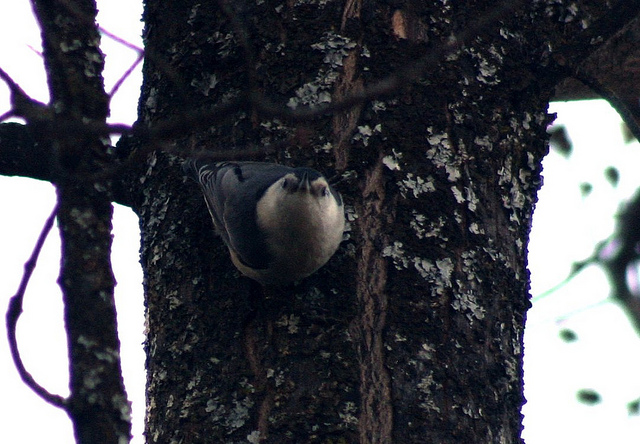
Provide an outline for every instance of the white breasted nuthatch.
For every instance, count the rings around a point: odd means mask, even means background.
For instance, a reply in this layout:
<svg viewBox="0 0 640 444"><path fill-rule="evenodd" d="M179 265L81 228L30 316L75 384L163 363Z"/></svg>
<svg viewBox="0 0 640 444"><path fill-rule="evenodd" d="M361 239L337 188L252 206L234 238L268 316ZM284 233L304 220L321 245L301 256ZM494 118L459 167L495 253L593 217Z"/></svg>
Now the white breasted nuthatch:
<svg viewBox="0 0 640 444"><path fill-rule="evenodd" d="M336 251L342 239L345 222L343 205L341 197L318 171L308 168L295 168L271 163L253 162L227 162L213 163L205 160L189 159L184 164L184 170L199 183L216 229L229 249L232 261L241 273L263 284L281 284L298 280L311 274L325 264Z"/></svg>

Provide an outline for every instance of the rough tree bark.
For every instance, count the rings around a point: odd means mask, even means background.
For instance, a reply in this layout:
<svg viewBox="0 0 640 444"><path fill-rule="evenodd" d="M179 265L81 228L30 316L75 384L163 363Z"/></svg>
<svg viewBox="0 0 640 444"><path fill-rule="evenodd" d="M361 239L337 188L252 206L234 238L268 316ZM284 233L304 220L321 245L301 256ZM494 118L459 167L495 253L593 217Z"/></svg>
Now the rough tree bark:
<svg viewBox="0 0 640 444"><path fill-rule="evenodd" d="M293 108L335 102L371 87L376 81L447 45L450 36L467 32L464 48L428 64L419 80L385 96L299 125L266 114L257 103L174 141L176 150L211 151L270 144L279 150L268 159L309 165L348 177L338 187L345 196L351 228L339 254L314 277L265 298L234 272L219 241L213 236L196 187L186 183L183 193L195 195L187 213L184 199L173 198L180 184L168 155L153 156L140 208L149 312L149 412L147 430L151 442L392 442L520 442L522 385L522 336L528 300L525 251L535 194L540 183L540 161L546 152L547 103L555 85L638 10L630 1L608 7L599 2L525 2L518 8L501 12L494 2L461 2L454 4L363 2L291 2L284 4L268 2L146 3L147 49L155 57L147 59L140 117L148 125L174 116L177 100L199 110L228 101L253 87L281 106ZM154 62L171 60L171 72Z"/></svg>
<svg viewBox="0 0 640 444"><path fill-rule="evenodd" d="M485 0L456 2L392 1L171 1L147 0L144 14L146 55L137 129L124 138L118 150L124 161L113 184L113 198L132 207L140 217L148 328L148 407L146 431L148 442L383 443L521 442L522 338L528 302L526 247L546 143L547 106L556 85L639 12L637 1L542 1L497 3ZM298 165L310 165L340 180L336 185L345 198L349 227L339 253L322 270L295 286L267 291L238 275L213 230L198 188L181 177L179 162L189 153L224 151L228 159L262 147L262 159ZM43 174L28 150L22 150L23 168L11 161L12 144L1 139L0 173ZM309 106L330 108L308 119Z"/></svg>

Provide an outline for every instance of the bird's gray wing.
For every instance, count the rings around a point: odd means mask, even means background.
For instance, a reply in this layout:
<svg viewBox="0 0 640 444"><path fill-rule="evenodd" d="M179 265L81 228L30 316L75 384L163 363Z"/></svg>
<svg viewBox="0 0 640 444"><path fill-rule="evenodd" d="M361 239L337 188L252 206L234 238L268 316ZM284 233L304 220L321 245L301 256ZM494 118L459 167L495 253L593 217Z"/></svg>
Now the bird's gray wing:
<svg viewBox="0 0 640 444"><path fill-rule="evenodd" d="M185 171L196 178L202 187L206 202L217 230L228 247L235 252L243 264L255 269L265 269L269 266L270 256L265 239L258 227L256 217L256 205L268 187L281 177L292 170L288 167L274 164L255 162L227 162L215 163L198 160L185 161Z"/></svg>

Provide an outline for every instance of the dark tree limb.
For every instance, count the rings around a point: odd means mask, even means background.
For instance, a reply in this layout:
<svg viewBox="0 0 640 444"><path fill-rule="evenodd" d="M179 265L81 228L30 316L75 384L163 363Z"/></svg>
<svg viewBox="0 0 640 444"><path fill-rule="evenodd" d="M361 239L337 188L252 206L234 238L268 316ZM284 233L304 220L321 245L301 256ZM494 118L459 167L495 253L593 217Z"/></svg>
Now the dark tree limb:
<svg viewBox="0 0 640 444"><path fill-rule="evenodd" d="M23 302L25 293L32 274L37 264L38 258L47 237L50 232L58 210L57 205L46 221L37 240L36 244L32 253L24 267L24 272L18 289L15 295L11 298L6 315L7 334L11 355L17 370L23 382L39 396L47 402L57 407L66 408L66 400L61 396L52 394L39 384L35 380L25 367L21 357L17 341L16 332L17 323L23 310Z"/></svg>
<svg viewBox="0 0 640 444"><path fill-rule="evenodd" d="M32 0L34 11L42 31L43 52L50 90L52 117L36 128L34 135L36 142L51 146L55 170L53 177L57 189L58 213L62 247L61 271L59 281L63 294L70 367L70 395L67 401L67 412L71 418L77 443L121 444L131 439L130 407L124 388L121 371L114 296L114 279L110 263L111 241L112 195L110 179L95 180L91 175L113 164L105 143L108 133L102 130L70 132L56 130L60 122L92 123L104 127L108 113L109 98L104 89L102 74L104 63L99 47L100 37L95 21L97 10L93 0Z"/></svg>
<svg viewBox="0 0 640 444"><path fill-rule="evenodd" d="M28 126L17 123L8 123L0 125L0 174L8 176L22 176L40 180L53 181L52 165L54 160L50 150L48 144L38 143L31 130Z"/></svg>
<svg viewBox="0 0 640 444"><path fill-rule="evenodd" d="M515 13L523 2L517 1L509 3L503 3L462 31L438 45L421 58L358 92L349 94L340 100L325 105L312 107L300 107L294 110L272 101L255 89L250 89L246 94L207 110L185 110L180 114L182 118L156 122L151 127L116 124L108 125L100 121L82 122L74 119L68 120L58 118L43 129L53 135L66 133L111 134L131 135L150 142L148 152L159 148L158 143L192 130L204 129L229 114L244 108L253 108L265 117L278 117L290 122L306 122L315 120L330 113L340 112L374 99L395 94L398 90L419 78L424 71L439 62L444 57L453 53L463 47L465 42L482 34L491 25L498 20L503 20L508 14ZM19 105L25 103L38 103L28 98L23 91L0 70L0 78L6 81L15 97L13 114L24 117L35 116L34 110L44 111L44 107L29 107L27 112L23 111L24 107ZM628 1L622 8L621 13L607 20L593 30L587 30L597 38L608 29L615 29L618 22L623 20L631 14L637 14L637 6ZM225 10L241 40L242 46L247 54L254 54L251 44L246 38L247 31L242 22L235 15L231 7L227 6ZM555 57L561 65L575 66L579 62L572 59L571 52L578 53L573 42L569 40ZM63 2L72 15L82 23L88 23L86 16L80 15L76 8L71 8L67 2ZM624 104L629 102L621 99L615 100L618 95L608 88L611 94L605 95L605 99ZM592 88L595 83L587 80L595 78L582 73L578 78L586 80ZM573 72L562 69L558 71L560 77L568 77ZM140 61L140 56L123 76L120 83ZM158 57L152 54L145 54L157 62ZM131 45L127 45L141 54L140 49ZM46 113L37 120L48 120ZM161 63L161 68L167 71L166 63ZM564 93L560 90L557 97L562 98ZM634 109L630 115L638 114ZM118 38L111 34L107 33L112 38ZM605 84L601 84L602 88L607 88ZM593 64L589 64L591 70Z"/></svg>
<svg viewBox="0 0 640 444"><path fill-rule="evenodd" d="M594 92L607 101L618 113L636 139L640 142L640 107L637 99L631 103L611 89L597 78L589 73L579 69L574 76L574 77L588 87Z"/></svg>
<svg viewBox="0 0 640 444"><path fill-rule="evenodd" d="M586 59L577 61L573 60L569 66L568 78L557 86L555 100L577 100L601 98L607 100L620 115L636 139L640 140L640 72L638 68L640 60L640 53L637 42L640 37L640 17L636 17L609 39ZM632 9L627 12L633 17L637 12ZM628 13L622 11L620 18Z"/></svg>
<svg viewBox="0 0 640 444"><path fill-rule="evenodd" d="M188 109L180 113L180 117L158 122L149 127L139 125L107 124L101 121L81 121L77 119L64 119L60 115L51 120L48 107L41 104L39 108L18 106L23 103L37 103L28 97L11 78L0 69L0 76L10 88L13 97L11 114L33 121L38 120L37 130L42 133L42 139L70 134L82 134L89 136L116 134L135 137L144 143L135 156L122 164L96 172L96 179L115 178L134 163L140 162L149 152L159 149L165 150L164 141L192 131L205 129L231 113L250 108L267 117L277 117L293 123L313 121L329 114L344 111L374 99L392 95L408 84L415 82L426 69L431 68L443 58L462 48L465 42L483 33L491 24L516 10L523 2L519 0L510 3L504 2L472 25L438 45L420 58L359 92L353 92L340 99L323 106L301 107L293 110L271 100L255 87L236 98L207 110ZM5 130L0 124L0 174L15 175L51 180L51 175L31 170L30 164L52 165L52 157L42 146L33 149L21 143L28 131L12 127ZM254 57L254 51L247 37L248 31L231 6L220 0L240 39L247 59L246 68L251 77L251 61ZM139 56L114 87L109 96L113 95L119 86L142 59L143 54L140 49L129 44L132 49L138 51ZM89 24L85 16L65 2L65 6L80 23ZM125 44L127 43L107 32L109 37ZM145 54L157 62L158 57L151 54ZM167 71L166 63L160 63L160 67ZM1 137L6 130L8 138ZM14 143L11 137L19 136ZM41 114L35 113L36 108Z"/></svg>
<svg viewBox="0 0 640 444"><path fill-rule="evenodd" d="M579 63L578 71L587 72L610 90L615 91L617 96L622 97L627 102L636 104L640 94L640 72L638 65L640 58L640 50L637 44L640 33L640 17L636 17L595 51L592 55ZM574 100L594 99L599 97L599 93L583 83L578 74L577 79L569 78L562 82L557 86L554 99L563 101Z"/></svg>

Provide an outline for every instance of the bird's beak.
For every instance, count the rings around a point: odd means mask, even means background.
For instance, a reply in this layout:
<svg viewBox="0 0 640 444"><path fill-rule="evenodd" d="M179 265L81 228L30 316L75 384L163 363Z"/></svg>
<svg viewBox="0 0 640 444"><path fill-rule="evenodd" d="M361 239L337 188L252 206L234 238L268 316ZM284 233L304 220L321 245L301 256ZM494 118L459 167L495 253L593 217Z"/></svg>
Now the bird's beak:
<svg viewBox="0 0 640 444"><path fill-rule="evenodd" d="M306 191L310 191L310 183L309 178L307 173L303 173L303 174L300 180L298 188L298 191L302 190Z"/></svg>

